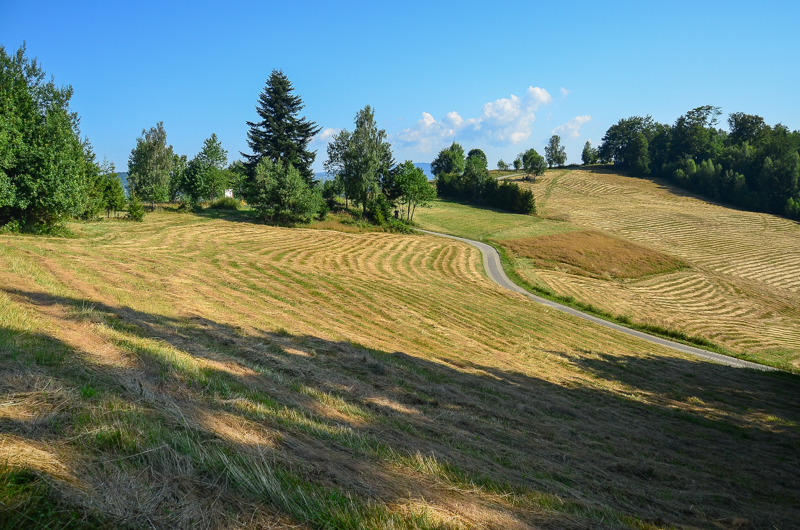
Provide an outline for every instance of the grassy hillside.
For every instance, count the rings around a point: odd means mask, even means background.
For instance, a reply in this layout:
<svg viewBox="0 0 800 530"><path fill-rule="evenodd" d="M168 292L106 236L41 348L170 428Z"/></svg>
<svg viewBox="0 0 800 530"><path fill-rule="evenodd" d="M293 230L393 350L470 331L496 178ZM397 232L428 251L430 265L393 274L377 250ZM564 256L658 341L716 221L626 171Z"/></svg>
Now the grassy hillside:
<svg viewBox="0 0 800 530"><path fill-rule="evenodd" d="M800 383L795 375L732 369L707 363L551 311L494 286L485 277L477 249L431 236L277 228L252 224L239 213L220 220L188 214L155 213L139 225L115 220L73 226L74 239L0 235L0 527L90 527L499 528L701 528L788 527L800 518L795 496L800 486ZM563 222L524 218L547 234L560 231Z"/></svg>
<svg viewBox="0 0 800 530"><path fill-rule="evenodd" d="M437 203L436 207L417 213L423 227L493 241L509 249L517 275L530 283L641 324L671 329L708 340L748 359L800 371L800 225L796 222L766 214L747 212L709 203L660 182L625 177L603 169L550 170L534 183L519 182L534 190L541 219L520 219L516 216L450 203ZM635 278L593 274L593 270L614 269L624 254L604 253L607 236L642 247L637 259L644 258L648 249L663 256L654 260L673 260L686 266L668 267L666 273L654 274L645 266ZM576 235L560 238L561 245L552 245L546 237L536 244L536 236L588 229L599 235L594 240ZM540 250L536 254L519 252L519 238L535 238L525 243ZM576 254L580 254L584 268L574 267Z"/></svg>

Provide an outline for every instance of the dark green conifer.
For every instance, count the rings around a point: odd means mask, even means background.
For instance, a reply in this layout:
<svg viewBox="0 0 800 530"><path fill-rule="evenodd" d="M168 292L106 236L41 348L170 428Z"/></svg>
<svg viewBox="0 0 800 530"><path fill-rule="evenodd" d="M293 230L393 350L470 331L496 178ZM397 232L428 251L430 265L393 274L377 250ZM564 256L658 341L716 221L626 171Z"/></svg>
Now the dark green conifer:
<svg viewBox="0 0 800 530"><path fill-rule="evenodd" d="M308 143L323 129L315 123L298 116L304 105L300 96L293 94L293 86L284 73L279 70L273 70L259 98L256 108L260 121L246 123L250 128L247 135L247 142L253 154L241 153L246 159L246 163L251 174L258 162L265 156L274 162L291 163L310 186L314 182L314 175L311 168L317 153L308 149Z"/></svg>

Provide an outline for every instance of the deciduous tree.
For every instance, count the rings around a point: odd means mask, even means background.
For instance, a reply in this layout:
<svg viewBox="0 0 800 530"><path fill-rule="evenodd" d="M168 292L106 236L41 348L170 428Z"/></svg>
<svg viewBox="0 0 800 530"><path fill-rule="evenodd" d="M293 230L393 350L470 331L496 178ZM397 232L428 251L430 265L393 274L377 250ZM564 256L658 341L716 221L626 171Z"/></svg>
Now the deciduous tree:
<svg viewBox="0 0 800 530"><path fill-rule="evenodd" d="M563 166L566 162L566 158L567 158L564 146L560 142L561 140L559 135L552 135L545 149L545 154L548 166L552 168L554 166Z"/></svg>
<svg viewBox="0 0 800 530"><path fill-rule="evenodd" d="M441 150L431 164L431 172L437 177L441 174L462 174L465 168L465 162L464 149L460 144L453 142L450 146Z"/></svg>
<svg viewBox="0 0 800 530"><path fill-rule="evenodd" d="M366 214L368 203L380 189L381 173L391 171L385 166L392 161L391 146L386 140L386 130L378 129L373 109L368 105L358 112L355 119L355 129L351 132L344 129L334 135L327 149L328 157L324 165L326 172L331 175L338 175L342 181L346 198L362 206L362 213Z"/></svg>
<svg viewBox="0 0 800 530"><path fill-rule="evenodd" d="M533 148L531 148L520 155L525 173L525 178L529 180L532 175L535 182L536 177L544 174L547 167L544 158Z"/></svg>
<svg viewBox="0 0 800 530"><path fill-rule="evenodd" d="M626 119L622 119L608 129L603 138L600 146L598 150L599 158L606 161L623 165L627 165L625 157L628 152L628 144L634 140L640 133L644 134L646 138L652 138L656 132L656 125L649 115L644 117L636 116Z"/></svg>
<svg viewBox="0 0 800 530"><path fill-rule="evenodd" d="M484 152L480 149L479 148L475 148L470 150L467 154L467 158L474 156L476 156L480 157L483 161L485 166L488 168L488 159Z"/></svg>
<svg viewBox="0 0 800 530"><path fill-rule="evenodd" d="M69 108L73 91L70 86L57 87L53 81L45 81L46 75L36 60L27 59L24 45L13 54L8 54L0 44L0 226L10 221L35 224L53 224L68 216L82 216L93 208L88 202L93 196L99 170L88 142L81 141L78 115Z"/></svg>
<svg viewBox="0 0 800 530"><path fill-rule="evenodd" d="M213 200L221 196L228 183L228 173L226 169L227 161L227 151L222 146L216 135L212 134L204 143L203 148L187 165L182 190L194 203L204 200Z"/></svg>
<svg viewBox="0 0 800 530"><path fill-rule="evenodd" d="M154 209L154 202L166 202L169 198L170 177L173 167L173 151L172 146L167 144L167 136L162 122L158 122L155 127L142 131L142 135L131 152L128 163L128 177L129 189L141 200L151 202L151 209Z"/></svg>
<svg viewBox="0 0 800 530"><path fill-rule="evenodd" d="M416 207L427 207L436 196L436 191L430 184L422 169L416 167L411 161L408 160L396 167L395 178L400 194L398 199L401 204L406 206L406 219L412 222Z"/></svg>
<svg viewBox="0 0 800 530"><path fill-rule="evenodd" d="M598 157L597 149L593 148L590 141L587 141L584 146L581 157L582 161L584 165L588 165L597 163Z"/></svg>
<svg viewBox="0 0 800 530"><path fill-rule="evenodd" d="M173 154L173 163L170 175L169 194L169 202L173 203L177 202L182 192L182 188L186 174L187 164L188 164L186 155L181 155Z"/></svg>

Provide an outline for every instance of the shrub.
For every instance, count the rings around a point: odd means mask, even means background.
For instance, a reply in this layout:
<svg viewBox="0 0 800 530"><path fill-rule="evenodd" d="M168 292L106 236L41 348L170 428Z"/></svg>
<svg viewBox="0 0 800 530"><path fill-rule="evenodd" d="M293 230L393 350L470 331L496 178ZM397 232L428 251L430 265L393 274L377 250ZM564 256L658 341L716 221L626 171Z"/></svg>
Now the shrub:
<svg viewBox="0 0 800 530"><path fill-rule="evenodd" d="M337 205L337 199L343 192L343 188L342 181L338 178L330 180L327 180L322 183L321 188L322 197L324 198L328 206L329 210L334 209Z"/></svg>
<svg viewBox="0 0 800 530"><path fill-rule="evenodd" d="M505 181L499 184L495 180L491 182L487 182L485 189L485 198L487 203L497 208L506 210L515 213L530 215L536 214L535 198L531 190L521 188L517 183L507 182Z"/></svg>
<svg viewBox="0 0 800 530"><path fill-rule="evenodd" d="M0 228L0 233L16 233L20 232L21 226L18 220L11 220L1 227Z"/></svg>
<svg viewBox="0 0 800 530"><path fill-rule="evenodd" d="M504 181L500 183L494 178L485 178L481 180L470 179L466 172L464 175L448 174L441 174L437 179L437 194L441 197L450 197L468 200L476 200L497 208L516 213L529 215L536 214L535 198L531 190L522 188L516 183Z"/></svg>
<svg viewBox="0 0 800 530"><path fill-rule="evenodd" d="M330 211L330 209L327 203L323 202L321 205L317 214L317 219L321 221L325 220Z"/></svg>
<svg viewBox="0 0 800 530"><path fill-rule="evenodd" d="M230 197L224 197L213 202L207 207L211 209L230 210L239 210L241 203L240 201L234 198Z"/></svg>
<svg viewBox="0 0 800 530"><path fill-rule="evenodd" d="M379 225L384 225L392 216L392 206L383 193L377 193L368 201L367 210L367 216Z"/></svg>
<svg viewBox="0 0 800 530"><path fill-rule="evenodd" d="M139 222L143 221L145 213L143 204L135 194L131 198L129 203L128 210L128 218L133 221Z"/></svg>
<svg viewBox="0 0 800 530"><path fill-rule="evenodd" d="M391 218L386 223L384 226L384 230L391 232L407 234L413 232L413 230L408 222L402 220Z"/></svg>
<svg viewBox="0 0 800 530"><path fill-rule="evenodd" d="M273 162L265 156L257 165L252 178L248 181L247 194L248 203L252 205L262 219L284 223L309 222L318 211L323 201L322 196L319 190L310 188L298 171L290 164L284 165L282 161Z"/></svg>

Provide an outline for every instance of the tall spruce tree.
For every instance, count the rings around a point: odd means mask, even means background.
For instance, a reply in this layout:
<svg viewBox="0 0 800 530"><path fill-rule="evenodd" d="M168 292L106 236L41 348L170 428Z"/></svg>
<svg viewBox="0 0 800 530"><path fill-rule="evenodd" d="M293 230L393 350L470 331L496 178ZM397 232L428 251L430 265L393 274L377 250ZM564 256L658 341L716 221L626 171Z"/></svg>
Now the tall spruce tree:
<svg viewBox="0 0 800 530"><path fill-rule="evenodd" d="M261 159L266 157L275 162L281 161L285 164L292 164L309 185L314 184L314 174L311 168L316 156L316 151L309 151L308 145L312 138L319 133L322 127L298 115L304 107L301 97L292 93L294 89L291 83L281 70L273 70L268 79L265 87L259 96L256 108L260 121L246 123L250 128L247 135L247 142L253 154L240 153L245 157L247 166L251 174Z"/></svg>

